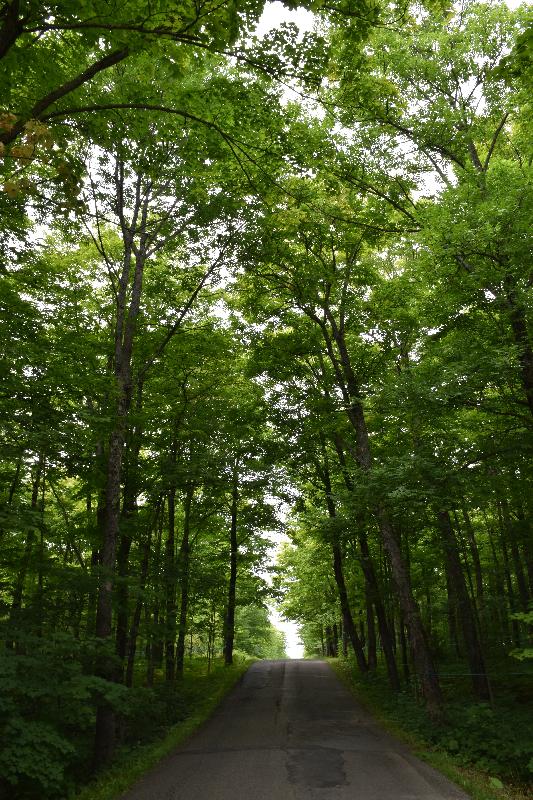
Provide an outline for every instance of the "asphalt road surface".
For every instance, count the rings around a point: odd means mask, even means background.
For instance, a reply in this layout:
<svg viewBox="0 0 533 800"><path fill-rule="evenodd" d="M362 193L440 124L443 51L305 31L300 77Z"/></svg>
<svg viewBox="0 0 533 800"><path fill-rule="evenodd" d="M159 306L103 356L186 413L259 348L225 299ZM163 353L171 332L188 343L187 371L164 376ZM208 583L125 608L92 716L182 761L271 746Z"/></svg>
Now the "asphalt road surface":
<svg viewBox="0 0 533 800"><path fill-rule="evenodd" d="M467 795L438 773L412 756L406 747L382 730L339 681L327 663L318 661L259 661L251 667L237 687L230 693L210 720L185 744L164 759L124 796L125 800L467 800Z"/></svg>

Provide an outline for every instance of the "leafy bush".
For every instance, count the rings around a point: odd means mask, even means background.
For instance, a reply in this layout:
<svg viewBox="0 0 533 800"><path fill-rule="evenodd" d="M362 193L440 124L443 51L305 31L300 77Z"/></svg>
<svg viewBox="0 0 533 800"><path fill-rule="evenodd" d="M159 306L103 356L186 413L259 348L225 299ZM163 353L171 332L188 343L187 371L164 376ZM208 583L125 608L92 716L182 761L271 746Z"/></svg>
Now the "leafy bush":
<svg viewBox="0 0 533 800"><path fill-rule="evenodd" d="M68 797L87 776L91 759L97 702L103 699L117 711L119 737L125 748L152 741L162 735L169 726L187 717L189 709L198 705L209 688L213 692L226 673L215 665L211 677L206 676L204 662L191 677L171 684L162 681L153 687L135 687L130 689L91 674L96 658L102 655L102 641L95 638L81 641L69 634L61 633L47 639L18 632L13 648L0 647L0 796L13 800L43 800ZM112 642L105 654L111 657ZM11 631L8 641L14 639Z"/></svg>
<svg viewBox="0 0 533 800"><path fill-rule="evenodd" d="M481 769L505 780L527 781L533 771L533 741L530 715L517 708L508 709L500 708L493 709L487 704L450 705L447 712L448 721L445 730L438 729L431 738L439 746L451 753L459 764L464 765L472 764Z"/></svg>
<svg viewBox="0 0 533 800"><path fill-rule="evenodd" d="M123 687L86 673L86 665L93 660L100 643L85 641L83 645L73 636L63 633L47 639L20 633L12 648L0 648L0 773L11 788L10 797L42 799L67 795L76 775L85 770L90 756L97 698L103 698L117 708L125 703L127 690Z"/></svg>

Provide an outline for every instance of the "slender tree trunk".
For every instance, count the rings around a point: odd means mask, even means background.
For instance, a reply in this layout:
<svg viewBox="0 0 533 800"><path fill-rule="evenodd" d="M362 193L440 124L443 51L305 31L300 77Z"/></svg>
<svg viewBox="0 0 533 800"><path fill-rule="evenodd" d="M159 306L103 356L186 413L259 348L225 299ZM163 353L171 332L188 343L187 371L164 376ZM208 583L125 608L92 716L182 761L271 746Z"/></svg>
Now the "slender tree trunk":
<svg viewBox="0 0 533 800"><path fill-rule="evenodd" d="M128 416L132 397L132 356L134 339L140 307L144 267L147 254L147 234L146 227L150 194L149 183L142 194L142 176L137 176L136 204L133 213L132 223L128 224L125 218L124 194L125 182L123 162L116 161L116 186L117 208L121 222L123 241L123 259L116 300L117 311L114 348L114 370L116 397L115 419L109 442L107 469L105 518L101 554L101 574L97 600L96 625L96 636L104 640L111 638L116 546L119 536L120 504L122 466ZM101 769L112 757L115 746L115 714L111 705L102 697L97 705L93 758L93 772ZM99 677L112 681L117 677L113 659L104 654L97 662L96 672ZM135 244L136 234L140 241ZM126 311L128 296L129 306Z"/></svg>
<svg viewBox="0 0 533 800"><path fill-rule="evenodd" d="M482 512L485 525L491 549L492 556L492 560L494 567L490 574L491 582L491 593L497 602L496 606L501 632L501 641L507 646L511 644L512 638L510 631L507 604L505 596L503 569L499 559L496 546L494 533L485 512Z"/></svg>
<svg viewBox="0 0 533 800"><path fill-rule="evenodd" d="M165 613L165 676L167 682L171 682L175 679L176 669L175 647L176 641L176 579L175 532L175 504L176 488L172 486L168 494L168 532L165 549L165 600L166 604Z"/></svg>
<svg viewBox="0 0 533 800"><path fill-rule="evenodd" d="M524 564L525 562L528 578L530 596L533 596L533 538L530 523L525 514L522 506L519 502L517 513L518 519L522 528L521 547L523 554Z"/></svg>
<svg viewBox="0 0 533 800"><path fill-rule="evenodd" d="M9 491L7 505L11 507L13 500L18 488L23 457L24 453L18 458L16 469L14 476L10 485L10 489Z"/></svg>
<svg viewBox="0 0 533 800"><path fill-rule="evenodd" d="M347 659L348 653L348 637L344 624L341 624L342 634L342 649L343 657Z"/></svg>
<svg viewBox="0 0 533 800"><path fill-rule="evenodd" d="M396 691L400 689L400 682L394 652L393 642L387 621L386 614L372 560L365 531L361 526L358 532L358 539L361 556L361 565L365 578L366 588L370 595L370 600L376 611L380 638L384 654L390 686ZM344 452L340 439L336 437L334 441L335 447L342 470L344 481L348 491L353 491L353 485L352 480L348 473Z"/></svg>
<svg viewBox="0 0 533 800"><path fill-rule="evenodd" d="M359 670L364 674L368 672L368 667L362 645L354 624L347 593L342 562L343 561L341 548L339 543L336 541L332 543L334 573L340 601L343 624L343 628L352 646L355 655Z"/></svg>
<svg viewBox="0 0 533 800"><path fill-rule="evenodd" d="M380 508L378 514L384 547L388 553L391 563L393 579L397 592L401 610L406 625L416 671L421 685L421 689L431 716L439 716L442 704L442 698L439 681L420 615L419 609L412 592L410 579L387 514Z"/></svg>
<svg viewBox="0 0 533 800"><path fill-rule="evenodd" d="M116 570L118 575L116 598L117 613L116 628L116 649L119 662L117 666L117 681L122 681L124 673L124 663L127 655L128 643L129 592L128 588L129 560L137 514L137 499L139 491L139 458L142 441L142 429L140 425L136 425L131 435L131 439L127 455L123 496L123 502L120 526L121 530L120 542L118 548ZM142 396L143 384L138 382L137 389L136 406L135 410L139 415L142 409Z"/></svg>
<svg viewBox="0 0 533 800"><path fill-rule="evenodd" d="M533 415L533 350L529 336L526 315L524 309L517 300L514 285L514 279L507 275L506 298L514 340L517 347L521 378L527 403L531 414Z"/></svg>
<svg viewBox="0 0 533 800"><path fill-rule="evenodd" d="M143 595L148 577L152 531L152 525L149 525L145 541L143 545L140 577L139 582L138 595L132 619L128 640L127 663L125 681L126 686L131 687L133 684L133 679L135 658L138 634L144 602ZM160 510L161 501L158 501L156 508L155 521L157 527Z"/></svg>
<svg viewBox="0 0 533 800"><path fill-rule="evenodd" d="M518 595L520 602L521 610L527 613L529 605L529 594L516 534L516 524L512 521L508 503L506 499L502 497L501 504L503 521L510 547L511 555L518 591Z"/></svg>
<svg viewBox="0 0 533 800"><path fill-rule="evenodd" d="M415 667L429 714L436 719L442 712L442 696L438 677L418 607L412 591L410 577L386 509L378 505L374 511L379 528L384 548L389 556L393 578L400 605L407 629ZM325 307L324 311L330 326L331 334L327 328L325 322L318 317L314 318L321 328L329 357L338 380L338 384L344 399L347 417L354 431L356 444L355 457L360 468L367 472L372 470L372 456L364 412L361 402L361 392L352 366L343 331L338 325L329 308ZM337 347L338 357L335 352L333 341Z"/></svg>
<svg viewBox="0 0 533 800"><path fill-rule="evenodd" d="M235 625L236 586L237 578L237 567L238 545L237 535L238 491L238 478L237 465L234 466L233 476L231 510L230 541L230 572L228 586L228 593L227 604L224 628L224 662L227 667L233 663L233 652Z"/></svg>
<svg viewBox="0 0 533 800"><path fill-rule="evenodd" d="M503 520L502 505L498 499L497 504L501 551L502 555L503 570L507 592L508 601L511 614L515 613L517 610L516 598L513 585L507 547L507 541L505 525ZM513 639L514 643L517 647L521 647L521 642L520 629L517 621L511 617L511 625L513 633Z"/></svg>
<svg viewBox="0 0 533 800"><path fill-rule="evenodd" d="M151 575L151 579L153 586L153 604L150 608L146 606L146 613L148 634L147 647L147 685L152 686L154 681L155 667L162 664L162 638L160 634L160 598L161 592L160 581L162 544L164 521L164 500L163 498L159 516L158 524L156 530L156 537Z"/></svg>
<svg viewBox="0 0 533 800"><path fill-rule="evenodd" d="M128 605L129 595L127 582L128 578L128 572L129 556L132 544L131 531L128 529L133 511L133 509L124 510L122 518L125 528L121 534L120 543L117 554L117 569L116 604L117 608L116 623L116 650L118 659L116 681L121 682L123 678L123 670L127 649L128 615Z"/></svg>
<svg viewBox="0 0 533 800"><path fill-rule="evenodd" d="M39 497L39 491L44 468L44 455L40 454L32 484L32 490L30 507L32 515L31 523L25 541L24 551L13 589L13 593L9 617L10 621L10 625L16 627L17 623L17 618L22 607L25 580L32 556L33 546L35 542L35 517L38 513ZM14 643L9 642L9 646L12 647Z"/></svg>
<svg viewBox="0 0 533 800"><path fill-rule="evenodd" d="M332 629L332 635L333 653L333 657L337 658L338 654L338 648L339 638L337 624L333 622Z"/></svg>
<svg viewBox="0 0 533 800"><path fill-rule="evenodd" d="M438 513L438 520L448 571L456 600L469 665L471 672L471 682L476 697L482 700L491 700L490 688L480 641L478 636L474 611L470 599L461 563L456 539L449 512L441 509Z"/></svg>
<svg viewBox="0 0 533 800"><path fill-rule="evenodd" d="M395 656L393 638L387 619L386 613L368 545L368 541L364 532L359 533L359 544L361 552L361 564L372 603L375 608L381 644L383 649L389 682L392 689L397 692L401 687Z"/></svg>
<svg viewBox="0 0 533 800"><path fill-rule="evenodd" d="M190 563L190 537L191 507L195 489L194 485L190 484L187 488L184 501L184 521L183 534L178 561L180 582L181 582L181 597L178 630L178 637L176 651L176 675L183 676L185 653L185 640L187 628L187 622L189 599Z"/></svg>
<svg viewBox="0 0 533 800"><path fill-rule="evenodd" d="M366 614L367 624L367 651L368 669L374 672L377 668L377 658L376 635L374 617L374 610L371 595L371 591L367 580L365 583Z"/></svg>
<svg viewBox="0 0 533 800"><path fill-rule="evenodd" d="M465 500L461 500L461 508L465 526L466 533L468 538L474 571L476 588L476 595L478 602L482 600L483 594L483 581L480 556L474 530Z"/></svg>
<svg viewBox="0 0 533 800"><path fill-rule="evenodd" d="M340 542L337 536L334 536L331 541L334 574L339 596L344 630L351 644L355 655L359 670L364 674L368 672L368 668L362 644L358 635L353 619L349 603L345 581L343 566L343 556ZM333 498L331 481L324 438L322 436L323 464L317 464L317 470L324 486L326 505L330 519L336 519L336 510Z"/></svg>
<svg viewBox="0 0 533 800"><path fill-rule="evenodd" d="M446 590L447 598L447 614L448 630L449 646L455 650L455 655L459 660L462 656L457 628L458 615L457 614L457 603L452 578L449 569L448 561L445 559Z"/></svg>
<svg viewBox="0 0 533 800"><path fill-rule="evenodd" d="M399 625L400 643L402 662L404 678L406 683L409 683L410 679L409 658L408 660L407 642L405 632L405 626L402 617L400 613Z"/></svg>

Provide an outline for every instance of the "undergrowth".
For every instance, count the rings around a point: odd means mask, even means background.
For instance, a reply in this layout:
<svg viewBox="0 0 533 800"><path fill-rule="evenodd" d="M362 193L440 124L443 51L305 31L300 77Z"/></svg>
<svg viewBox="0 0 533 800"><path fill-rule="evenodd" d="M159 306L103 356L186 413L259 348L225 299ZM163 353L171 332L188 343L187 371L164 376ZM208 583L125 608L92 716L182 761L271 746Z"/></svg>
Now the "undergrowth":
<svg viewBox="0 0 533 800"><path fill-rule="evenodd" d="M62 800L76 796L76 791L91 780L90 768L97 700L103 696L115 710L117 718L119 747L109 772L81 796L86 800L112 798L208 717L222 697L245 671L251 660L239 658L233 667L225 668L219 660L212 663L208 674L206 659L187 658L184 677L167 684L161 671L157 672L153 687L144 685L144 672L138 674L136 684L131 688L95 677L88 668L94 655L91 642L80 642L65 634L50 639L21 637L16 648L0 648L0 798L8 800Z"/></svg>
<svg viewBox="0 0 533 800"><path fill-rule="evenodd" d="M184 741L203 723L210 717L226 694L231 690L252 663L253 659L239 659L230 667L225 667L221 661L213 664L208 674L206 670L206 663L204 659L193 659L187 664L183 679L179 683L182 708L186 708L179 721L159 733L157 740L146 743L140 742L120 749L112 766L95 781L84 788L76 796L76 800L115 800L172 750Z"/></svg>

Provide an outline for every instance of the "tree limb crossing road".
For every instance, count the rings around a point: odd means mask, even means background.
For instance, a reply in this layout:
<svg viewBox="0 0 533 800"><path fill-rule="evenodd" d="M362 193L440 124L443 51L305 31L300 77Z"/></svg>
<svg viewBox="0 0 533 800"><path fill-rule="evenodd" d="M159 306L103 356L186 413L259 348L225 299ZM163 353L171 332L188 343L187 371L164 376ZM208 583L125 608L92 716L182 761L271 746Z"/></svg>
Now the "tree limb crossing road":
<svg viewBox="0 0 533 800"><path fill-rule="evenodd" d="M363 710L325 662L296 660L292 661L263 661L253 664L237 688L228 696L211 719L188 742L165 759L124 796L124 800L466 800L467 796L441 775L411 755L405 746L380 729L369 714Z"/></svg>

